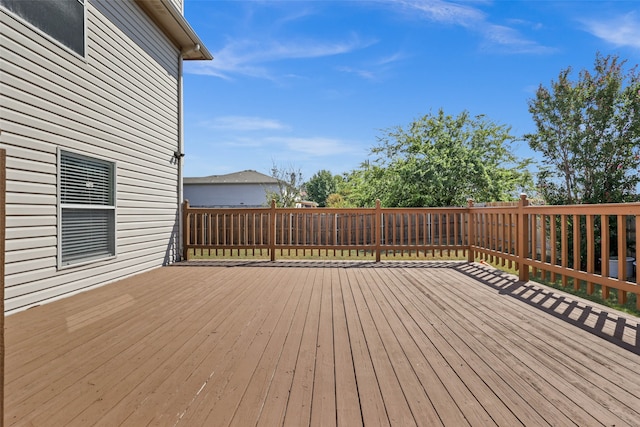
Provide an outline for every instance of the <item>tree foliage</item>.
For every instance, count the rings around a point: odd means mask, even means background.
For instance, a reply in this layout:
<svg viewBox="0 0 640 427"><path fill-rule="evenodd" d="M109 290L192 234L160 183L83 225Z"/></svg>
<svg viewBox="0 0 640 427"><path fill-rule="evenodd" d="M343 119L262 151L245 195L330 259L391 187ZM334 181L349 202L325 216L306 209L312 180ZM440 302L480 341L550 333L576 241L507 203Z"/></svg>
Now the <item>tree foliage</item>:
<svg viewBox="0 0 640 427"><path fill-rule="evenodd" d="M528 190L532 185L531 176L527 168L530 161L526 159L520 160L509 149L508 145L515 140L508 127L496 124L483 116L472 117L465 111L455 117L445 114L442 109L436 114L428 114L410 124L406 129L399 126L385 131L384 135L378 138L379 145L372 149L373 163L363 163L360 169L350 173L347 178L346 198L355 206L372 206L379 197L383 206L400 207L425 206L458 206L466 204L467 198L483 201L511 200L517 193Z"/></svg>
<svg viewBox="0 0 640 427"><path fill-rule="evenodd" d="M537 128L537 133L524 136L531 148L542 155L544 166L538 175L538 189L548 203L555 204L625 202L634 200L636 188L639 181L638 168L640 164L640 77L635 67L624 73L623 68L626 61L622 61L616 56L603 56L597 53L593 72L583 70L579 72L577 81L571 81L572 67L561 71L556 82L552 81L549 89L540 85L533 100L529 100L529 111L532 115Z"/></svg>
<svg viewBox="0 0 640 427"><path fill-rule="evenodd" d="M327 207L327 200L330 195L337 192L338 184L342 179L339 175L333 176L329 170L321 170L313 175L305 185L306 194L308 199L317 203L319 207Z"/></svg>
<svg viewBox="0 0 640 427"><path fill-rule="evenodd" d="M295 207L296 203L301 199L301 194L303 190L303 176L299 168L292 165L285 167L273 163L271 171L271 176L277 179L278 183L278 192L266 190L266 201L268 205L275 199L277 207Z"/></svg>

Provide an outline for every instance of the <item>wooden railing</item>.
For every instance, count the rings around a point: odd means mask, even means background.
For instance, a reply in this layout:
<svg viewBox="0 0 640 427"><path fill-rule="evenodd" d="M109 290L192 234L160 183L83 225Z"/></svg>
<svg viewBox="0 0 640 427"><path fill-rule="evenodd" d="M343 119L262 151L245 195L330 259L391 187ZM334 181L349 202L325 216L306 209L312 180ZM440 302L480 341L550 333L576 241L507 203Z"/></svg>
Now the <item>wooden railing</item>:
<svg viewBox="0 0 640 427"><path fill-rule="evenodd" d="M321 256L370 256L380 261L381 255L392 256L409 254L413 257L462 257L470 262L482 260L517 270L520 280L536 279L561 282L565 286L577 288L586 284L586 292L591 295L598 284L604 298L609 298L610 289L616 289L618 301L625 304L629 292L636 295L636 305L640 310L640 278L629 264L636 260L635 231L640 215L640 204L577 205L569 206L530 206L524 194L516 207L474 207L472 203L466 208L381 208L379 203L373 208L344 209L322 208L307 209L277 208L272 204L271 208L213 209L191 208L186 201L183 207L184 260L194 256L224 256L235 250L235 256L267 255L273 261L278 256L314 254ZM617 273L610 270L610 262L617 260L611 254L626 261L617 263Z"/></svg>
<svg viewBox="0 0 640 427"><path fill-rule="evenodd" d="M272 260L276 260L276 254L285 255L304 253L308 251L335 255L339 251L341 256L361 255L372 255L379 261L382 253L438 254L465 256L469 243L466 236L468 214L466 208L427 209L397 209L381 208L379 202L375 208L341 209L324 209L277 208L273 204L271 208L235 209L231 208L215 209L191 208L186 201L183 207L184 219L184 258L188 260L189 254L212 255L223 255L228 251L242 251L246 254L256 255L269 254Z"/></svg>

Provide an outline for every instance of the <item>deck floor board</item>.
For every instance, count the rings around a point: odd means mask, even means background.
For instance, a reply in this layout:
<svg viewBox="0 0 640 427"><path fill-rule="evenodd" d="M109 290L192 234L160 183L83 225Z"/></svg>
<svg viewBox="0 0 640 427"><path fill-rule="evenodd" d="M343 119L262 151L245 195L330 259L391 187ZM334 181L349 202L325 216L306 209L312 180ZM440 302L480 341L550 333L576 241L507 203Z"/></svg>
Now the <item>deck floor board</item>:
<svg viewBox="0 0 640 427"><path fill-rule="evenodd" d="M592 361L585 358L580 358L578 352L563 352L568 346L568 337L555 337L553 345L549 345L548 337L553 337L552 328L546 328L546 338L532 336L532 332L505 321L512 308L509 304L503 304L501 314L494 313L487 307L475 302L473 311L486 315L492 322L490 327L487 323L478 325L486 334L487 339L482 341L488 350L499 356L498 360L509 360L514 357L522 363L515 366L506 366L502 368L513 375L508 381L512 388L517 385L521 386L515 390L519 395L533 397L537 394L536 389L546 389L549 405L539 409L543 417L552 425L566 425L572 423L579 425L591 425L614 420L618 424L623 423L617 417L605 409L598 411L591 409L596 399L606 402L610 398L598 388L598 384L590 384ZM508 337L508 345L500 344L498 340L505 341L500 337L490 336L498 328L500 335ZM461 325L464 329L473 327L474 318L469 318ZM463 291L440 282L455 295ZM551 363L541 363L538 355L543 352ZM572 380L568 383L564 375L568 371L574 374ZM520 384L519 378L525 379L533 388L523 388L527 384ZM587 383L585 389L577 389L571 383L578 384ZM628 395L622 395L620 404L629 400ZM639 419L637 415L626 422L633 424L634 419ZM480 295L475 301L481 300ZM449 309L457 310L456 306Z"/></svg>
<svg viewBox="0 0 640 427"><path fill-rule="evenodd" d="M6 317L5 426L255 426L392 426L639 425L640 416L640 357L638 325L640 319L537 284L517 282L517 278L480 264L460 262L340 262L318 261L240 262L208 261L165 267Z"/></svg>

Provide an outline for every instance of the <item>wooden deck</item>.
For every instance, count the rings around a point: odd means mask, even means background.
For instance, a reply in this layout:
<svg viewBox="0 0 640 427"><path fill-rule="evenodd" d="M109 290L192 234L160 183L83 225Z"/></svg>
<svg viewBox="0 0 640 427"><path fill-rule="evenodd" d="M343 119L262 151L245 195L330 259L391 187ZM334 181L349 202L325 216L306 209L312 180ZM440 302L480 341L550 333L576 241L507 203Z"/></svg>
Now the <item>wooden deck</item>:
<svg viewBox="0 0 640 427"><path fill-rule="evenodd" d="M217 262L165 267L85 293L10 316L6 320L5 426L228 426L307 426L408 425L486 426L547 425L608 426L640 425L640 349L639 319L503 274L483 265L454 262L427 263L307 262Z"/></svg>

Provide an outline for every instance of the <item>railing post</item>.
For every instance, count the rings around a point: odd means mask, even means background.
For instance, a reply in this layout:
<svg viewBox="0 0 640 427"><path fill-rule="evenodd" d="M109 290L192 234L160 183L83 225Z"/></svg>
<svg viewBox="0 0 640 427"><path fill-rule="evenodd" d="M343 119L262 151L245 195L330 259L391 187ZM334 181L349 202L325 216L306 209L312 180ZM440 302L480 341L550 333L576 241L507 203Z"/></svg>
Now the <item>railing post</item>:
<svg viewBox="0 0 640 427"><path fill-rule="evenodd" d="M467 241L468 251L467 253L468 257L468 262L475 262L475 254L472 247L475 243L475 216L472 211L474 204L473 199L469 198L468 203L467 213L468 219L467 223L468 223Z"/></svg>
<svg viewBox="0 0 640 427"><path fill-rule="evenodd" d="M182 261L188 261L188 246L190 243L190 219L189 208L190 208L188 200L185 200L182 207L183 228L182 245Z"/></svg>
<svg viewBox="0 0 640 427"><path fill-rule="evenodd" d="M375 252L376 262L380 262L381 258L381 239L382 221L381 202L377 198L375 208L375 222L376 226L375 231Z"/></svg>
<svg viewBox="0 0 640 427"><path fill-rule="evenodd" d="M528 204L528 202L526 194L521 194L518 209L518 229L517 233L518 237L518 255L519 280L525 282L529 281L529 267L526 261L528 255L529 225L528 216L525 212L525 208Z"/></svg>
<svg viewBox="0 0 640 427"><path fill-rule="evenodd" d="M272 199L271 204L270 213L271 219L269 223L270 228L269 235L270 259L272 262L276 260L276 254L275 256L276 246L276 227L277 223L276 206L276 201Z"/></svg>

